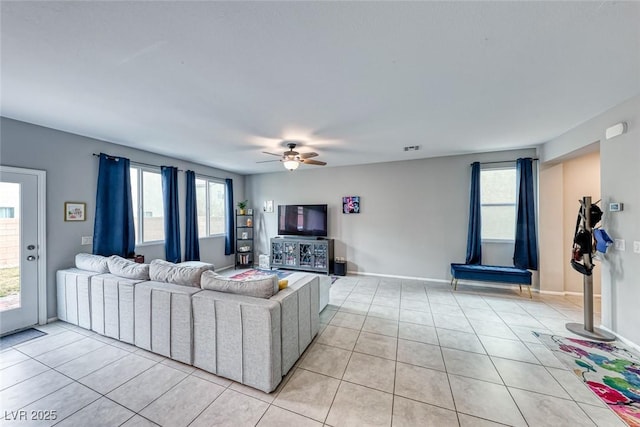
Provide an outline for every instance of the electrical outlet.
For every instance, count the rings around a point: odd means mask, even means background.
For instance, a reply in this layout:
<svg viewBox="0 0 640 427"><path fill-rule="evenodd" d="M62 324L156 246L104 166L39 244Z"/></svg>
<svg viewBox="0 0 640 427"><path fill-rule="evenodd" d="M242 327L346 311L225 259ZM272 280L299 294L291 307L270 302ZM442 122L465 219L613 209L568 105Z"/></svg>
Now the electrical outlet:
<svg viewBox="0 0 640 427"><path fill-rule="evenodd" d="M633 247L634 253L639 253L640 255L640 241L634 241L634 245Z"/></svg>
<svg viewBox="0 0 640 427"><path fill-rule="evenodd" d="M91 236L82 236L81 239L81 245L91 245L93 242L93 237Z"/></svg>
<svg viewBox="0 0 640 427"><path fill-rule="evenodd" d="M621 239L614 239L614 249L621 251L625 251L625 240Z"/></svg>

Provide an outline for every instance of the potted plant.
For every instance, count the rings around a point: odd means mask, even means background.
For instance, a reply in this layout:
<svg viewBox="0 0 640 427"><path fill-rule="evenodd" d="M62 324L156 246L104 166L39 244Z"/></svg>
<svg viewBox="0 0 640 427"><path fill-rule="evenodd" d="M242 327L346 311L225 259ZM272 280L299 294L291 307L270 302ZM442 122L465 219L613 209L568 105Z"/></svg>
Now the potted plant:
<svg viewBox="0 0 640 427"><path fill-rule="evenodd" d="M237 203L237 205L239 212L240 215L245 215L248 200L244 200Z"/></svg>

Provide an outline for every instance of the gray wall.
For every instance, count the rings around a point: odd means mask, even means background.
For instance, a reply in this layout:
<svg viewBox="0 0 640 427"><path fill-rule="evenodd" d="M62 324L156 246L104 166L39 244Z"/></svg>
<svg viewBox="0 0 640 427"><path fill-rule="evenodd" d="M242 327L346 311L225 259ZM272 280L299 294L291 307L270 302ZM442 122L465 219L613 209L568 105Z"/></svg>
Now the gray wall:
<svg viewBox="0 0 640 427"><path fill-rule="evenodd" d="M93 236L96 188L98 169L98 159L91 153L105 153L129 158L134 161L156 165L171 165L183 170L191 169L202 175L233 179L235 200L243 200L244 176L127 147L9 119L2 117L0 124L0 165L46 170L47 174L47 309L49 318L56 316L55 271L72 266L77 252L91 252L92 246L81 246L81 236ZM217 268L233 265L233 256L224 256L224 237L214 237L199 240L202 261L213 262ZM63 205L65 201L87 202L87 222L63 222ZM164 244L146 244L136 247L136 253L144 254L147 262L157 258L164 259ZM182 246L184 251L184 224L185 186L183 173L179 173L179 184L181 231Z"/></svg>
<svg viewBox="0 0 640 427"><path fill-rule="evenodd" d="M640 254L633 253L633 241L640 241L640 167L640 95L635 97L584 123L573 130L549 142L542 147L541 154L544 161L551 161L600 140L600 160L601 194L604 207L614 201L624 203L624 212L612 213L605 210L602 225L613 238L624 239L626 243L626 251L608 250L600 267L602 291L602 324L635 344L640 345L640 322L638 318L637 309L640 298ZM627 121L629 128L627 133L610 140L605 139L606 128L621 121Z"/></svg>
<svg viewBox="0 0 640 427"><path fill-rule="evenodd" d="M474 161L514 160L518 157L535 156L535 149L466 155L346 167L324 168L304 165L294 172L287 172L246 176L246 194L253 206L260 208L265 200L274 200L274 205L287 204L327 204L329 208L329 235L336 239L335 255L347 258L349 271L356 272L449 280L451 262L465 262L469 199L470 163ZM276 208L273 213L258 212L258 248L263 253L268 253L267 238L277 236ZM486 244L483 248L485 262L512 266L513 244ZM361 214L341 214L341 197L355 195L361 196Z"/></svg>

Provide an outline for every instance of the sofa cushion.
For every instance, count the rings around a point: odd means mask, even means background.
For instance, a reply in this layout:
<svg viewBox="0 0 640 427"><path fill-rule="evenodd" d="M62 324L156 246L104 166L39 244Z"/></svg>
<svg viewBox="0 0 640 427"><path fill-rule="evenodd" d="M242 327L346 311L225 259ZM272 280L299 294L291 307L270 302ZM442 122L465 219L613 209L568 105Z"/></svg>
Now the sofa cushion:
<svg viewBox="0 0 640 427"><path fill-rule="evenodd" d="M203 263L198 266L192 266L180 264L175 264L167 261L156 259L151 262L149 269L150 280L154 281L171 283L179 285L199 287L202 273L212 269L213 265Z"/></svg>
<svg viewBox="0 0 640 427"><path fill-rule="evenodd" d="M201 277L201 288L205 289L235 294L261 298L269 298L278 292L279 288L278 280L278 276L276 275L254 279L245 279L239 280L221 276L211 271L204 271Z"/></svg>
<svg viewBox="0 0 640 427"><path fill-rule="evenodd" d="M116 255L113 255L108 258L108 262L109 272L114 275L130 279L149 280L149 264L140 264L123 258Z"/></svg>
<svg viewBox="0 0 640 427"><path fill-rule="evenodd" d="M78 253L75 258L75 264L77 269L100 273L109 273L108 258L100 255L96 255L85 253Z"/></svg>
<svg viewBox="0 0 640 427"><path fill-rule="evenodd" d="M204 269L208 270L215 271L215 267L214 264L200 261L184 261L186 262L177 263L176 265L180 266L195 267L207 267Z"/></svg>

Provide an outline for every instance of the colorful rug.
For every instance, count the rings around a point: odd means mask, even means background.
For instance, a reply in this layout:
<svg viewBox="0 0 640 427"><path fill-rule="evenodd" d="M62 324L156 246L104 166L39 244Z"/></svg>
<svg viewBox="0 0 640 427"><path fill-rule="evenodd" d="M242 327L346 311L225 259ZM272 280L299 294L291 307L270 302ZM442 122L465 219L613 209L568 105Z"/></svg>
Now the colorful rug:
<svg viewBox="0 0 640 427"><path fill-rule="evenodd" d="M275 274L279 279L283 279L294 273L290 271L279 270L257 269L251 269L244 272L234 275L229 278L236 279L240 279L257 278L271 276Z"/></svg>
<svg viewBox="0 0 640 427"><path fill-rule="evenodd" d="M251 269L243 272L229 277L235 279L241 279L254 278L265 277L270 276L275 274L280 278L278 279L283 279L294 273L293 271L279 270L257 269ZM340 277L336 276L331 276L331 285Z"/></svg>
<svg viewBox="0 0 640 427"><path fill-rule="evenodd" d="M537 333L533 333L566 365L603 401L621 418L631 427L640 427L640 357L623 347L619 343L613 344Z"/></svg>

